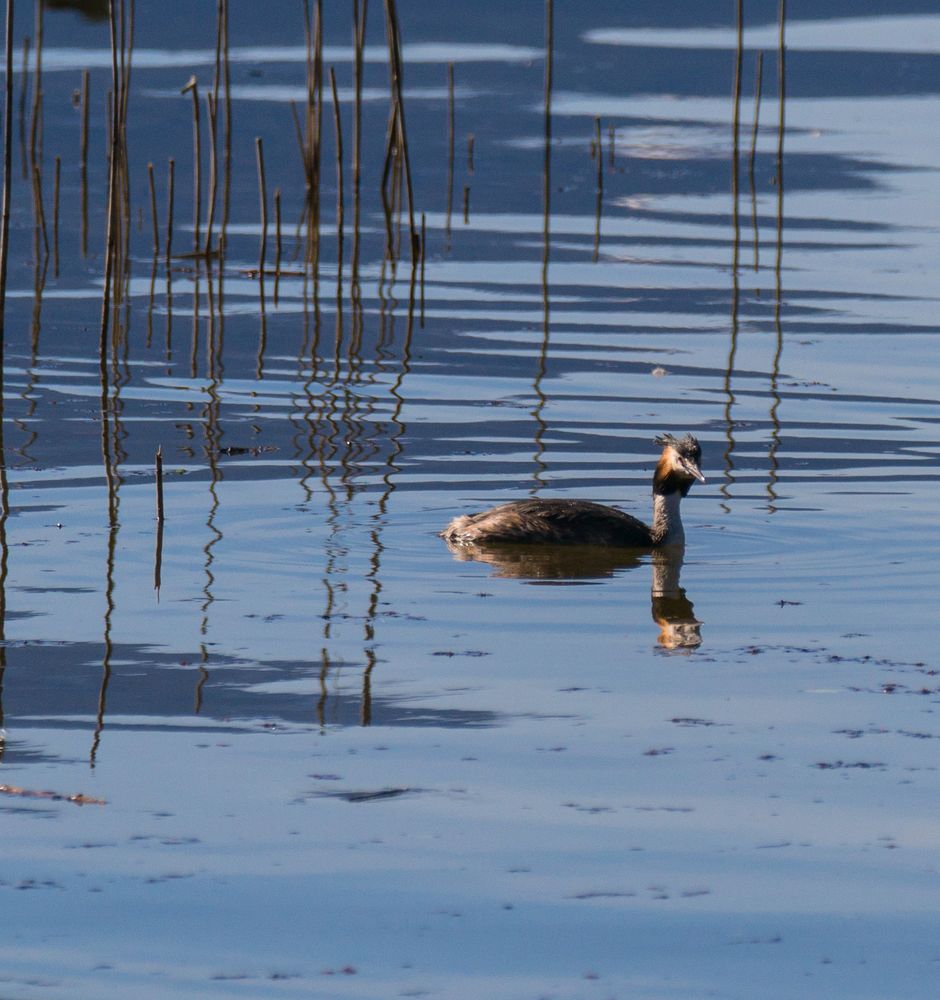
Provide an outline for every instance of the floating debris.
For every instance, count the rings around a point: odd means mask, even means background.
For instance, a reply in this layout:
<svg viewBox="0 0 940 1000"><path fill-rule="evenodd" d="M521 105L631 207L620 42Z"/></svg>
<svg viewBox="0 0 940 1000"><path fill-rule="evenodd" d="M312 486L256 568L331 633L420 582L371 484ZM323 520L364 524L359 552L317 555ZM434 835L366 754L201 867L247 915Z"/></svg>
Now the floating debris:
<svg viewBox="0 0 940 1000"><path fill-rule="evenodd" d="M55 801L67 801L79 805L106 805L106 800L91 797L80 793L68 795L48 790L34 790L0 783L0 794L29 798L44 799Z"/></svg>

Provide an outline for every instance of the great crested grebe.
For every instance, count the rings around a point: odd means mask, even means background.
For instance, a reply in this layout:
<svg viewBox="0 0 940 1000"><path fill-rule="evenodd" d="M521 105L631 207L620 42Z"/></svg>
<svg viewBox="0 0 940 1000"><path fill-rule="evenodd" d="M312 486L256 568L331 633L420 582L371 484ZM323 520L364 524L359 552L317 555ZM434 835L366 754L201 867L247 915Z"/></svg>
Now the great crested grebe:
<svg viewBox="0 0 940 1000"><path fill-rule="evenodd" d="M684 533L679 510L681 500L689 491L694 481L706 482L700 470L701 448L696 438L689 434L677 439L668 433L654 439L663 448L653 476L653 521L651 527L618 509L588 501L557 499L530 499L506 503L480 513L458 516L451 521L440 535L453 545L522 544L533 543L614 546L628 548L650 548L684 544Z"/></svg>

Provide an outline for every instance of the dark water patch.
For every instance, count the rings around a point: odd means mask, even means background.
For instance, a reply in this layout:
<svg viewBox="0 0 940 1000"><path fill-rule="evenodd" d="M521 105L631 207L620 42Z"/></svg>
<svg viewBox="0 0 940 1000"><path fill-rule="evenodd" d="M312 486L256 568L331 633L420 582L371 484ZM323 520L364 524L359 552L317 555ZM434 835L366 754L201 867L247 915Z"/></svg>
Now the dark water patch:
<svg viewBox="0 0 940 1000"><path fill-rule="evenodd" d="M811 766L820 770L837 770L848 769L871 770L885 770L887 765L880 762L869 762L865 761L847 762L837 760L831 761L817 762Z"/></svg>
<svg viewBox="0 0 940 1000"><path fill-rule="evenodd" d="M313 793L314 797L327 798L335 798L352 803L361 803L383 801L418 794L426 791L425 789L405 787L394 787L369 790L343 791L318 791Z"/></svg>
<svg viewBox="0 0 940 1000"><path fill-rule="evenodd" d="M218 661L196 654L176 654L133 644L112 644L105 662L103 647L90 643L8 644L3 693L7 706L6 723L14 732L18 724L57 728L89 728L100 708L97 727L136 731L237 731L247 727L282 724L343 726L363 724L363 711L367 711L371 725L421 727L485 727L499 724L499 714L482 710L420 706L394 693L382 694L379 674L372 675L363 664L329 660L251 662L229 657ZM360 676L352 691L335 689L333 676L350 673Z"/></svg>
<svg viewBox="0 0 940 1000"><path fill-rule="evenodd" d="M615 899L626 898L634 898L638 895L636 891L628 890L595 890L578 893L568 897L575 900Z"/></svg>
<svg viewBox="0 0 940 1000"><path fill-rule="evenodd" d="M13 589L21 593L28 594L50 594L54 593L63 594L73 594L94 593L93 588L83 587L53 586L43 586L39 587L35 586L20 585ZM21 611L20 616L27 616L29 614Z"/></svg>
<svg viewBox="0 0 940 1000"><path fill-rule="evenodd" d="M654 812L677 813L691 813L695 811L694 807L684 806L660 805L638 805L630 807L639 812Z"/></svg>
<svg viewBox="0 0 940 1000"><path fill-rule="evenodd" d="M0 760L7 766L43 764L58 760L62 762L63 757L44 747L14 736L9 731L0 733Z"/></svg>

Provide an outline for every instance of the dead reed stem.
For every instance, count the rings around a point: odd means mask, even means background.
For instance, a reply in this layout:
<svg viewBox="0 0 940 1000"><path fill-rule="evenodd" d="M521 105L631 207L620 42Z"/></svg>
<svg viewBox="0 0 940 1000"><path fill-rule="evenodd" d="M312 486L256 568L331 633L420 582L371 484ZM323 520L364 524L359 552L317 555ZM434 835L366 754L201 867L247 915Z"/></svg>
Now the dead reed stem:
<svg viewBox="0 0 940 1000"><path fill-rule="evenodd" d="M314 297L318 296L320 241L320 185L323 88L322 39L322 0L316 0L311 16L310 0L304 0L305 20L305 34L307 53L307 95L303 151L306 181L307 260L312 272Z"/></svg>
<svg viewBox="0 0 940 1000"><path fill-rule="evenodd" d="M130 4L130 28L128 28L127 0L109 0L109 30L111 46L112 89L108 96L109 160L109 173L107 211L107 233L105 271L105 293L102 304L102 349L104 348L109 319L106 314L113 304L116 310L119 301L127 301L127 289L130 276L128 249L131 219L130 192L126 146L126 131L131 49L133 42L133 0Z"/></svg>
<svg viewBox="0 0 940 1000"><path fill-rule="evenodd" d="M220 92L222 70L222 57L224 41L224 25L223 21L224 7L222 0L218 0L216 10L216 40L212 88L211 93L217 106Z"/></svg>
<svg viewBox="0 0 940 1000"><path fill-rule="evenodd" d="M156 518L157 524L154 567L154 589L159 593L162 577L162 555L165 514L164 512L163 477L162 444L157 449L155 458L156 498Z"/></svg>
<svg viewBox="0 0 940 1000"><path fill-rule="evenodd" d="M41 234L44 253L44 257L48 258L50 250L44 209L43 204L40 170L38 166L34 166L33 171L33 185L37 219L36 226L38 233Z"/></svg>
<svg viewBox="0 0 940 1000"><path fill-rule="evenodd" d="M733 93L732 180L732 212L733 246L732 271L736 279L739 261L740 239L739 191L740 151L740 112L742 77L743 39L743 0L736 0L736 48Z"/></svg>
<svg viewBox="0 0 940 1000"><path fill-rule="evenodd" d="M401 256L402 207L404 200L404 191L402 157L400 146L396 145L393 156L391 185L392 189L392 211L394 222L394 235L392 269L394 275L395 265Z"/></svg>
<svg viewBox="0 0 940 1000"><path fill-rule="evenodd" d="M387 248L387 255L391 256L393 249L392 217L391 206L392 197L389 186L393 160L397 147L397 125L398 109L397 104L393 104L392 112L389 119L386 138L385 153L380 189L386 226Z"/></svg>
<svg viewBox="0 0 940 1000"><path fill-rule="evenodd" d="M786 52L785 39L786 0L780 0L779 9L778 69L778 89L779 109L777 154L776 158L778 193L783 191L783 157L785 126L786 74L785 63Z"/></svg>
<svg viewBox="0 0 940 1000"><path fill-rule="evenodd" d="M163 477L162 444L157 449L155 458L156 468L156 514L158 522L162 523L165 519L164 502Z"/></svg>
<svg viewBox="0 0 940 1000"><path fill-rule="evenodd" d="M217 194L217 101L212 93L207 93L206 97L207 109L207 117L209 128L209 174L208 207L204 253L207 258L211 255L212 232Z"/></svg>
<svg viewBox="0 0 940 1000"><path fill-rule="evenodd" d="M164 526L163 520L158 520L157 524L154 567L154 588L158 596L158 601L162 582L162 557Z"/></svg>
<svg viewBox="0 0 940 1000"><path fill-rule="evenodd" d="M337 197L337 249L338 283L341 287L342 278L344 234L344 212L343 151L343 137L339 102L334 68L330 67L330 81L334 115L336 147Z"/></svg>
<svg viewBox="0 0 940 1000"><path fill-rule="evenodd" d="M231 98L228 23L228 0L219 0L219 13L222 35L222 72L224 83L224 98L225 120L223 136L223 178L222 217L219 240L219 250L220 262L224 259L230 208L231 182L232 112Z"/></svg>
<svg viewBox="0 0 940 1000"><path fill-rule="evenodd" d="M194 236L193 251L198 255L200 248L201 213L201 135L200 116L197 78L193 75L181 90L181 94L190 93L192 97L193 119L193 130L194 164L193 168L194 188L193 194L194 204Z"/></svg>
<svg viewBox="0 0 940 1000"><path fill-rule="evenodd" d="M551 219L552 133L552 91L554 79L555 12L552 0L545 0L545 106L544 149L542 159L542 221L543 237L542 260L542 285L546 287L548 274L549 230Z"/></svg>
<svg viewBox="0 0 940 1000"><path fill-rule="evenodd" d="M778 76L779 113L776 160L777 208L777 221L775 268L777 290L775 309L777 313L778 343L778 362L779 353L782 349L782 327L779 321L779 313L781 301L784 215L784 158L786 79L786 53L785 38L786 0L779 1Z"/></svg>
<svg viewBox="0 0 940 1000"><path fill-rule="evenodd" d="M153 163L149 161L147 166L151 213L153 237L153 252L155 258L159 253L159 248L160 244L157 211L157 202L156 195Z"/></svg>
<svg viewBox="0 0 940 1000"><path fill-rule="evenodd" d="M367 6L367 0L353 0L354 84L353 157L352 171L353 189L353 236L351 286L351 293L354 303L359 302L360 215L361 157L361 115L362 105L363 59Z"/></svg>
<svg viewBox="0 0 940 1000"><path fill-rule="evenodd" d="M404 110L400 31L395 0L385 0L386 24L393 100L397 113L397 129L398 145L401 155L405 185L408 197L409 223L412 263L416 265L420 251L419 240L415 224L413 189Z"/></svg>
<svg viewBox="0 0 940 1000"><path fill-rule="evenodd" d="M169 267L172 253L173 222L174 210L174 186L175 162L172 157L168 161L167 197L166 245L165 250L165 257L167 266Z"/></svg>
<svg viewBox="0 0 940 1000"><path fill-rule="evenodd" d="M307 164L306 163L306 143L304 135L304 127L301 122L296 101L291 101L290 106L297 144L304 170L306 179Z"/></svg>
<svg viewBox="0 0 940 1000"><path fill-rule="evenodd" d="M42 58L43 36L43 5L40 1L35 6L35 35L36 39L34 68L33 97L30 128L30 146L29 153L31 166L35 166L41 154L41 116L42 94Z"/></svg>
<svg viewBox="0 0 940 1000"><path fill-rule="evenodd" d="M108 335L111 307L112 280L114 271L117 217L117 185L122 136L121 123L119 115L121 79L118 72L118 40L116 0L109 0L108 15L111 52L112 92L109 98L108 192L106 226L105 269L100 330L99 357L101 429L102 456L108 493L109 546L108 565L108 610L105 616L105 636L106 640L105 675L101 692L101 710L102 714L106 679L110 671L110 616L113 606L111 591L113 584L113 550L117 520L117 502L115 474L111 448L110 415L110 389L107 364L108 354Z"/></svg>
<svg viewBox="0 0 940 1000"><path fill-rule="evenodd" d="M135 0L126 0L128 13L125 19L125 0L122 0L120 7L121 23L120 67L121 71L121 95L120 118L122 125L122 129L126 131L127 113L131 80L131 55L133 50L135 27ZM127 140L122 139L122 146Z"/></svg>
<svg viewBox="0 0 940 1000"><path fill-rule="evenodd" d="M117 30L115 0L109 0L109 28L111 48L112 78L112 92L110 102L109 164L104 284L100 330L99 361L102 372L102 408L106 406L107 394L105 361L110 313L111 284L114 260L115 231L115 197L119 134L117 111L118 102L114 98L119 86L117 55ZM106 459L107 473L110 478L110 462ZM107 430L103 427L102 431L103 437Z"/></svg>
<svg viewBox="0 0 940 1000"><path fill-rule="evenodd" d="M255 141L261 218L261 233L259 253L259 281L263 284L263 279L266 256L267 242L267 201L262 138L256 137Z"/></svg>

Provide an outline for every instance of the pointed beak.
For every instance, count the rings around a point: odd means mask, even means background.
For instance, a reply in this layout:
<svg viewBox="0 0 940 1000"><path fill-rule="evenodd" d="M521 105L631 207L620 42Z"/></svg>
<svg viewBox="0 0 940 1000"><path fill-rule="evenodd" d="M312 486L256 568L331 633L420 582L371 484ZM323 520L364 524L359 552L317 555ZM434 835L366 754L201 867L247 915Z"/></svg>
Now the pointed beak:
<svg viewBox="0 0 940 1000"><path fill-rule="evenodd" d="M706 483L706 479L698 467L694 462L687 460L683 460L682 465L686 472L699 482L703 484Z"/></svg>

